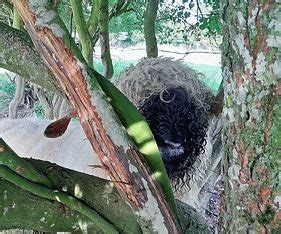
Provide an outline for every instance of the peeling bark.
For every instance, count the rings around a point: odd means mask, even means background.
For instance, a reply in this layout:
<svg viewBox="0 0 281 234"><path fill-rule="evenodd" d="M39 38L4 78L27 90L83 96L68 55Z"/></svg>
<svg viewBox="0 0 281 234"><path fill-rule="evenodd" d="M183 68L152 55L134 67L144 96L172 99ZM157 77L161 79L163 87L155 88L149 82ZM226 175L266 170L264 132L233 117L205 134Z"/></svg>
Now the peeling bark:
<svg viewBox="0 0 281 234"><path fill-rule="evenodd" d="M280 115L277 110L278 103L281 108L276 95L277 87L277 80L281 75L280 53L277 48L281 46L277 39L280 32L280 20L278 24L280 13L280 3L268 0L236 3L225 0L222 3L223 35L223 70L225 97L225 106L224 110L225 126L224 134L226 153L224 164L225 193L223 206L225 214L222 220L222 229L236 233L246 232L265 233L276 231L280 226L280 211L276 202L278 178L277 159L278 155L277 144L278 133L277 122Z"/></svg>
<svg viewBox="0 0 281 234"><path fill-rule="evenodd" d="M51 7L47 3L35 3L29 7L27 0L23 0L14 2L22 17L33 41L42 56L44 61L60 83L72 106L77 112L85 132L94 149L119 191L129 203L138 217L140 223L146 222L145 228L167 232L177 233L180 232L179 225L174 216L171 212L158 184L155 184L155 179L144 163L141 156L133 147L114 112L108 103L91 71L77 59L78 56L83 61L79 53L72 54L76 52L75 47L67 48L64 42L70 41L64 26ZM90 99L89 88L95 93L94 99ZM48 16L48 20L43 21L39 20L44 16ZM85 80L91 81L91 87ZM130 170L131 167L138 169L133 171ZM71 41L69 45L75 45Z"/></svg>

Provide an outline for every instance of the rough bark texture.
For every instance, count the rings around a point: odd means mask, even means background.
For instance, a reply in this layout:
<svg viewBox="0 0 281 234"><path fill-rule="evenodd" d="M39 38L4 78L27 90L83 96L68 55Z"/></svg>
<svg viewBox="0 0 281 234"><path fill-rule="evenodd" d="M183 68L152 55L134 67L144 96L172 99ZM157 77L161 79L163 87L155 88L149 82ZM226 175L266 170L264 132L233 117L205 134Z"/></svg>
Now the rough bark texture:
<svg viewBox="0 0 281 234"><path fill-rule="evenodd" d="M9 108L9 118L17 118L17 114L20 103L21 104L24 97L24 93L25 83L24 79L17 75L15 78L16 90L13 98L10 103ZM16 9L14 9L13 22L13 27L17 29L20 29L21 25L21 20L19 15Z"/></svg>
<svg viewBox="0 0 281 234"><path fill-rule="evenodd" d="M147 57L158 57L158 52L157 41L155 33L155 22L157 14L159 0L147 0L146 3L147 4L145 13L144 18L144 34L145 38L146 48Z"/></svg>
<svg viewBox="0 0 281 234"><path fill-rule="evenodd" d="M68 43L70 38L65 29L65 27L55 13L51 5L46 2L41 3L22 1L13 2L19 11L34 42L41 54L48 67L59 81L74 108L76 109L85 132L93 147L118 189L129 203L138 217L143 229L177 233L179 232L179 225L170 210L157 183L155 184L155 179L147 169L147 165L143 164L142 156L134 149L117 117L108 103L106 98L101 92L98 84L90 70L76 58L82 59L80 53L72 54L76 47L67 48L63 42ZM90 87L86 80L91 80L91 89L96 94L94 99L91 100L88 88ZM46 22L40 19L45 16ZM67 45L74 45L74 41Z"/></svg>
<svg viewBox="0 0 281 234"><path fill-rule="evenodd" d="M62 95L62 92L57 81L45 65L40 57L31 40L29 36L25 33L19 30L13 28L1 22L0 23L0 67L4 68L19 75L24 78L43 87L48 90L53 91Z"/></svg>
<svg viewBox="0 0 281 234"><path fill-rule="evenodd" d="M222 5L223 33L223 68L225 99L224 115L225 119L225 128L224 133L226 153L223 167L224 168L225 191L223 208L225 213L222 222L222 228L233 233L274 233L281 232L277 230L280 223L280 209L278 212L277 194L278 176L277 161L278 153L277 148L279 136L277 122L280 117L280 100L278 103L278 91L280 84L277 78L281 76L280 49L280 7L280 2L263 0L264 1L238 2L223 0Z"/></svg>
<svg viewBox="0 0 281 234"><path fill-rule="evenodd" d="M113 74L113 66L110 52L109 35L109 19L108 4L108 0L102 0L100 3L99 22L100 30L99 34L101 50L101 59L104 67L104 71L103 75L107 78L112 78Z"/></svg>

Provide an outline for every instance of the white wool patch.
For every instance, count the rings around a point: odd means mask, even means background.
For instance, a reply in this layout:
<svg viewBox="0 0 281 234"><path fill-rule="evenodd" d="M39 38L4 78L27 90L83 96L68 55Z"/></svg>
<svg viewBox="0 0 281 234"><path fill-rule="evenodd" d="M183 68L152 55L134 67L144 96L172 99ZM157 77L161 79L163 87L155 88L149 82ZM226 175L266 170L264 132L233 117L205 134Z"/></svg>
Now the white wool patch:
<svg viewBox="0 0 281 234"><path fill-rule="evenodd" d="M93 166L101 166L100 160L94 152L79 122L71 122L67 130L63 136L51 139L44 136L44 129L53 121L34 118L27 118L25 119L4 119L0 120L0 136L20 157L38 159L51 162L63 167L88 174L107 179L109 178L104 170L98 167L90 167Z"/></svg>

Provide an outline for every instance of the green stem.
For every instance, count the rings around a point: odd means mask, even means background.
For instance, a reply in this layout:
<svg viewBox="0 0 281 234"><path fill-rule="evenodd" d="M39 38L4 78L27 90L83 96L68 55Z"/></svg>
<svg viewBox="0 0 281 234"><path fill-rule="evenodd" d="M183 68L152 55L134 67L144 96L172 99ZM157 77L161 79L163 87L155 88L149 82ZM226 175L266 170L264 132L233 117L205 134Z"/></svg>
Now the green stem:
<svg viewBox="0 0 281 234"><path fill-rule="evenodd" d="M77 199L65 193L54 190L49 189L43 186L30 181L20 176L4 166L0 165L0 177L2 177L9 182L21 188L38 196L52 200L57 201L69 207L74 210L79 212L87 217L92 220L96 227L97 227L104 231L104 233L118 233L118 231L107 221L103 218L95 211Z"/></svg>
<svg viewBox="0 0 281 234"><path fill-rule="evenodd" d="M13 27L17 29L20 29L21 25L21 19L19 14L16 8L14 6L13 11Z"/></svg>
<svg viewBox="0 0 281 234"><path fill-rule="evenodd" d="M100 4L99 22L100 30L99 34L101 51L101 59L103 64L104 70L104 76L109 79L112 78L113 74L113 67L110 50L109 37L109 27L108 8L108 0L102 0Z"/></svg>
<svg viewBox="0 0 281 234"><path fill-rule="evenodd" d="M82 47L82 54L85 59L90 66L92 65L93 61L93 49L91 39L83 13L82 5L82 1L78 0L70 0L74 20L75 24L79 37Z"/></svg>
<svg viewBox="0 0 281 234"><path fill-rule="evenodd" d="M92 9L90 17L87 26L88 24L88 30L90 35L92 36L96 31L98 27L99 12L100 6L100 1L102 0L92 0L93 4L92 2Z"/></svg>
<svg viewBox="0 0 281 234"><path fill-rule="evenodd" d="M46 176L42 174L38 171L30 164L25 160L17 156L17 154L6 144L2 138L0 138L0 165L3 165L7 167L21 176L27 179L37 183L41 184L50 188L52 187L52 184L50 180Z"/></svg>

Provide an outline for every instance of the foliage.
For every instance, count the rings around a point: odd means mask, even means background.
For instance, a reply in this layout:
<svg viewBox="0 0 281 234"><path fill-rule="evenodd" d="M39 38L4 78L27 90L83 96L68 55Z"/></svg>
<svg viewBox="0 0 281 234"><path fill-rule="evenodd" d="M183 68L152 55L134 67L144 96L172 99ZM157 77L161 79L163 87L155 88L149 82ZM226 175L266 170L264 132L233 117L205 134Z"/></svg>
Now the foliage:
<svg viewBox="0 0 281 234"><path fill-rule="evenodd" d="M190 44L205 37L215 39L221 35L220 10L218 0L204 0L201 2L193 0L185 1L164 1L162 0L159 5L158 15L156 25L158 42L161 44L172 44L176 45L181 44ZM118 39L121 32L126 33L127 39L126 37L127 42L134 44L133 35L137 33L143 32L143 22L145 7L145 0L136 0L131 3L130 8L131 10L118 17L113 18L110 23L110 32L114 34Z"/></svg>
<svg viewBox="0 0 281 234"><path fill-rule="evenodd" d="M157 27L158 35L158 39L160 43L181 44L181 43L188 44L192 43L205 37L211 38L215 38L221 34L220 14L219 5L219 1L215 0L203 0L203 3L198 1L191 0L189 1L176 2L174 1L170 2L162 1L159 8L158 21Z"/></svg>
<svg viewBox="0 0 281 234"><path fill-rule="evenodd" d="M7 75L0 74L0 90L4 92L7 96L11 96L12 97L15 92L16 87L15 83L13 83L10 81L9 80L6 76Z"/></svg>
<svg viewBox="0 0 281 234"><path fill-rule="evenodd" d="M184 44L189 45L203 38L210 38L217 41L217 37L221 35L220 10L218 0L207 0L197 1L193 0L173 1L167 1L161 0L159 6L158 15L156 24L158 43L163 44L171 44L175 45ZM143 41L143 23L145 7L145 0L132 0L126 11L122 14L111 18L109 27L110 27L111 38L113 39L113 44L116 44L116 40L121 41L119 45L123 46L132 45ZM59 13L68 29L74 31L74 26L72 21L71 23L71 11L69 3L67 0L62 0L58 8ZM91 12L93 1L85 0L83 2L83 9L86 22L89 18ZM118 0L109 0L109 7L111 11L118 1ZM136 37L135 35L142 35Z"/></svg>
<svg viewBox="0 0 281 234"><path fill-rule="evenodd" d="M37 102L34 106L34 112L37 117L42 118L45 116L44 112L44 108L42 104L38 103Z"/></svg>

